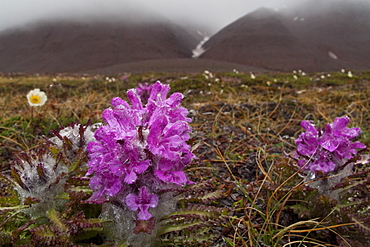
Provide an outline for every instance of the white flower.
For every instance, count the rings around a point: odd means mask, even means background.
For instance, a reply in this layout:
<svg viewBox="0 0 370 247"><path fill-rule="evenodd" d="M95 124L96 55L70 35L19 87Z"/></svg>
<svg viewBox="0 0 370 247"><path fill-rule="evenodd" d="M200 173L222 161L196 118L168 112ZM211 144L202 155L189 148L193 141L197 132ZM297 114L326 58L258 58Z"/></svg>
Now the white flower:
<svg viewBox="0 0 370 247"><path fill-rule="evenodd" d="M47 96L46 95L43 91L39 91L41 90L37 88L35 89L30 91L27 95L28 103L32 106L40 106L44 105L47 100Z"/></svg>

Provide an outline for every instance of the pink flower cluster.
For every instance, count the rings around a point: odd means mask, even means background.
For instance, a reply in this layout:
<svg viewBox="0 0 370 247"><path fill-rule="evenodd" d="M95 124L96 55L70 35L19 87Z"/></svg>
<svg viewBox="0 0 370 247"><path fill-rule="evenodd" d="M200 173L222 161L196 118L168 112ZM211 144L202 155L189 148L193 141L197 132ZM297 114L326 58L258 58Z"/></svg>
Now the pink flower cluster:
<svg viewBox="0 0 370 247"><path fill-rule="evenodd" d="M357 154L357 149L363 149L367 147L358 141L354 142L352 140L360 135L361 131L360 128L348 128L346 127L351 120L347 117L343 117L341 118L336 118L333 123L329 124L322 130L318 129L308 121L302 121L301 126L307 131L301 134L297 140L296 139L297 149L294 157L298 159L298 165L304 169L309 170L316 174L319 172L326 173L331 172L344 165Z"/></svg>
<svg viewBox="0 0 370 247"><path fill-rule="evenodd" d="M182 93L175 93L167 98L170 87L159 82L152 85L141 85L137 88L128 91L127 96L131 104L117 97L112 99L111 103L113 107L104 110L102 116L106 124L99 128L95 133L96 142L90 142L88 146L89 160L89 169L86 175L92 175L89 186L95 191L89 201L97 203L101 203L112 197L120 198L121 202L126 204L133 211L139 210L138 216L140 220L149 220L152 215L147 211L150 207L155 208L158 203L157 188L164 184L184 185L190 182L182 169L195 157L191 152L191 148L187 143L191 129L188 124L192 119L187 118L188 110L180 106L183 97Z"/></svg>

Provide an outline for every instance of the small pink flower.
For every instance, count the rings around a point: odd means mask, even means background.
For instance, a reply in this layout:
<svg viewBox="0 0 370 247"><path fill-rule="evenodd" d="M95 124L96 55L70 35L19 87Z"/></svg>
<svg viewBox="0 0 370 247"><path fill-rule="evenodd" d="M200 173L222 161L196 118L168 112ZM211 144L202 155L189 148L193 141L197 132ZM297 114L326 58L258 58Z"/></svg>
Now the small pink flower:
<svg viewBox="0 0 370 247"><path fill-rule="evenodd" d="M318 129L308 121L302 121L301 126L307 131L301 134L296 140L297 150L294 157L298 159L298 165L306 170L310 170L314 173L320 172L324 173L332 172L343 165L357 154L357 150L366 148L366 146L358 141L354 142L352 140L360 135L361 131L360 128L348 128L347 126L351 120L347 117L343 117L341 118L336 118L333 123L329 124L328 123L324 129Z"/></svg>
<svg viewBox="0 0 370 247"><path fill-rule="evenodd" d="M140 188L139 194L138 196L134 194L130 194L126 197L126 201L125 201L127 205L131 210L136 211L138 208L140 211L138 214L139 219L142 220L147 220L151 218L152 216L148 211L149 207L155 208L158 204L158 198L156 195L148 193L147 190L148 189L144 186Z"/></svg>

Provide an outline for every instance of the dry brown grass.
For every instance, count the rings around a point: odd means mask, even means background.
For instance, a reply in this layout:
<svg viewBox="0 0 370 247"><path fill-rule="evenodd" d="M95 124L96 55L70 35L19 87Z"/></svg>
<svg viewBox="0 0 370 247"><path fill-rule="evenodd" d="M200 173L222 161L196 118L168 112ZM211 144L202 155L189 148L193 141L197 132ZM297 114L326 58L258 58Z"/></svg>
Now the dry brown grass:
<svg viewBox="0 0 370 247"><path fill-rule="evenodd" d="M320 73L294 78L292 74L257 74L255 79L251 79L249 74L215 74L213 78L206 79L204 75L157 74L132 75L123 82L120 77L91 76L87 77L77 76L45 75L41 76L5 75L0 76L0 101L1 109L0 122L1 156L2 170L6 171L12 157L19 151L36 146L41 135L48 135L50 130L64 126L73 121L86 122L89 118L94 122L101 122L101 112L110 105L110 99L118 96L124 98L126 90L144 82L152 82L158 79L170 84L173 92L178 91L185 95L183 105L188 109L193 120L193 142L198 145L194 152L200 159L186 171L194 182L215 178L229 188L221 204L231 212L224 223L222 246L336 246L342 238L344 246L350 246L356 240L348 236L344 237L336 230L352 223L331 224L327 218L298 219L286 206L292 204L293 195L300 182L296 173L285 174L282 169L293 162L283 154L295 148L294 140L302 131L299 125L302 120L310 120L322 125L332 121L337 117L346 115L350 117L352 126L362 127L361 142L370 147L370 73L357 73L351 78L342 73L336 73L322 79ZM47 93L48 99L46 105L33 109L27 104L26 93L33 88L39 88Z"/></svg>

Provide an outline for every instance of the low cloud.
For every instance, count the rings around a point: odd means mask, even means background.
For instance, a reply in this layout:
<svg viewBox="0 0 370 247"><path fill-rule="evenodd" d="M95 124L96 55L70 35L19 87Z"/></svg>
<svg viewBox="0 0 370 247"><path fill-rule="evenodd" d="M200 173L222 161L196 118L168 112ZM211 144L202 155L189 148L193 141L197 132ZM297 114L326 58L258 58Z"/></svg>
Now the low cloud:
<svg viewBox="0 0 370 247"><path fill-rule="evenodd" d="M261 7L267 7L277 9L284 9L291 5L295 5L308 1L315 5L315 2L321 2L326 0L263 0L258 1L236 0L0 0L0 31L8 28L26 24L40 20L59 19L71 19L88 20L92 18L98 19L113 18L144 19L159 16L167 18L178 23L185 23L195 26L202 27L212 34L244 15ZM370 0L327 0L325 2L338 1L359 1L370 2Z"/></svg>
<svg viewBox="0 0 370 247"><path fill-rule="evenodd" d="M149 1L145 0L65 0L61 1L47 0L0 0L0 31L8 28L26 24L40 20L59 19L78 19L82 20L92 18L117 18L128 17L134 19L139 19L156 16L162 16L178 23L185 23L195 25L206 28L211 32L215 32L240 17L262 6L276 8L283 5L284 0L268 0L256 1L234 0L156 0Z"/></svg>

